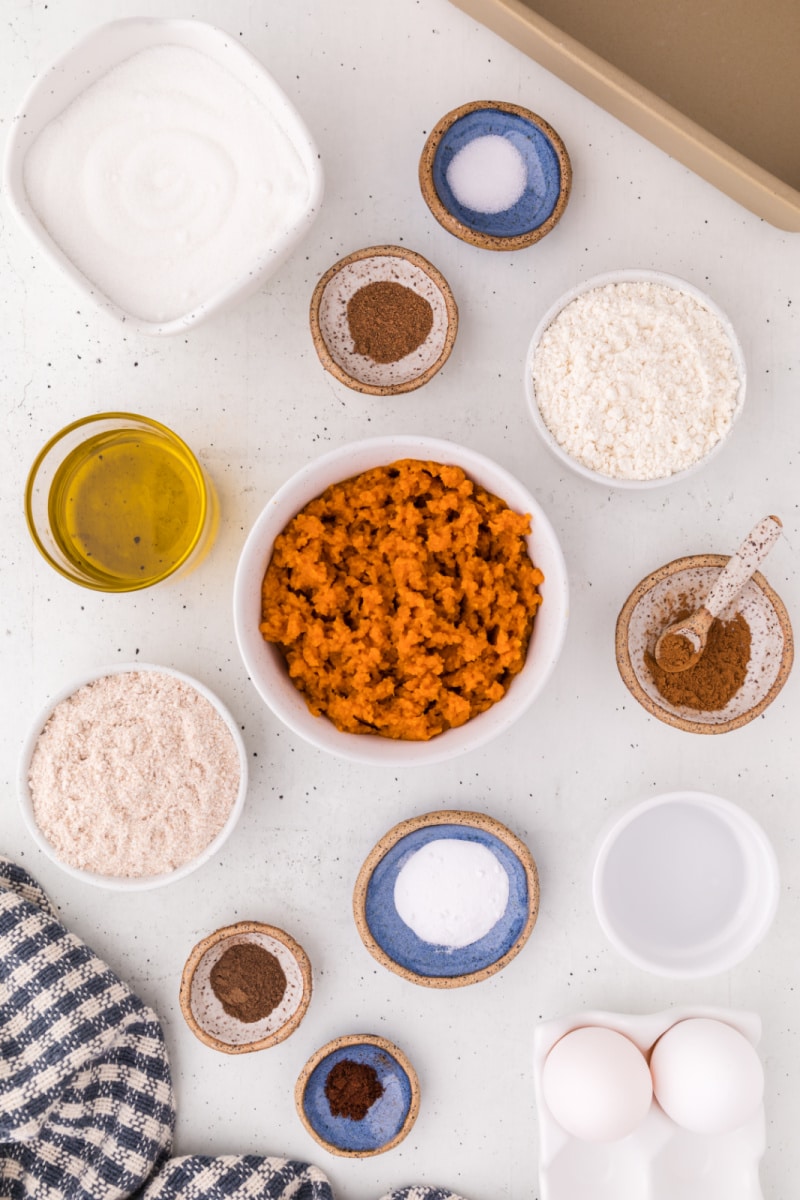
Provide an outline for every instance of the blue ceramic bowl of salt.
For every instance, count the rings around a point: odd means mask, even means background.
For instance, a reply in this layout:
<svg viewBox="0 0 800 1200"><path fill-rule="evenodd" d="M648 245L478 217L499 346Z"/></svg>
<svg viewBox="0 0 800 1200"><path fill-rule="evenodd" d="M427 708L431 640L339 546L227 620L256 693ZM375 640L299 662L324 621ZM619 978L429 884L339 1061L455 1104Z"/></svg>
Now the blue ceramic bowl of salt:
<svg viewBox="0 0 800 1200"><path fill-rule="evenodd" d="M571 165L565 146L556 131L537 114L514 104L478 101L467 104L445 115L428 137L420 161L419 175L422 194L436 219L452 234L483 249L514 250L534 244L553 228L565 209L571 186Z"/></svg>
<svg viewBox="0 0 800 1200"><path fill-rule="evenodd" d="M309 1059L298 1080L295 1095L298 1112L306 1128L317 1141L332 1153L342 1156L366 1157L381 1153L398 1144L407 1134L416 1119L419 1107L419 1086L415 1071L402 1051L386 1039L369 1035L351 1035L338 1038L324 1046ZM363 1115L349 1116L334 1113L326 1089L331 1072L342 1062L372 1070L381 1090L380 1094L369 1106Z"/></svg>
<svg viewBox="0 0 800 1200"><path fill-rule="evenodd" d="M376 845L361 869L354 893L354 913L359 932L368 950L387 968L412 982L437 988L461 986L481 981L500 970L520 951L532 931L538 912L539 888L535 862L526 845L501 823L484 814L444 810L399 823ZM396 906L395 885L402 869L421 848L438 839L462 840L483 846L494 856L508 876L508 898L504 913L485 935L465 946L451 947L425 941L404 922Z"/></svg>

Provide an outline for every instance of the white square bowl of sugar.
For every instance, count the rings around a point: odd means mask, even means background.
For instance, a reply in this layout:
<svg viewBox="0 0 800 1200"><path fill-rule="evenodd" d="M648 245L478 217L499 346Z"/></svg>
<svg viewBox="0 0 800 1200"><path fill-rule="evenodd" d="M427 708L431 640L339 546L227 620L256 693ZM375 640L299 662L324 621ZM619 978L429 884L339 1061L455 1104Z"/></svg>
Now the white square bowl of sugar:
<svg viewBox="0 0 800 1200"><path fill-rule="evenodd" d="M192 20L133 18L115 21L93 30L40 76L23 101L13 121L4 163L4 188L13 211L42 253L68 276L79 289L126 326L151 335L180 334L251 295L275 272L312 224L322 202L323 176L317 149L303 121L265 68L233 37L208 24Z"/></svg>
<svg viewBox="0 0 800 1200"><path fill-rule="evenodd" d="M555 456L583 477L616 489L642 489L677 482L698 471L723 448L745 403L746 369L743 351L729 318L710 298L691 284L663 272L643 269L626 269L595 276L571 289L545 312L534 331L526 358L524 383L530 416L540 437Z"/></svg>

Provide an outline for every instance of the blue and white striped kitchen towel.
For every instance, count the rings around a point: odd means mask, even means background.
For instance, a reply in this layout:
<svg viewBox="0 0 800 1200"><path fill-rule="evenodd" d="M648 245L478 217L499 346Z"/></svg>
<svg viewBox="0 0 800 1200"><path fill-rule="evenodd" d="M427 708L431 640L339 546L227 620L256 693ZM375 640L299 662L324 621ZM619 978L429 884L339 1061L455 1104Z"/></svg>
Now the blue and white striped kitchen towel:
<svg viewBox="0 0 800 1200"><path fill-rule="evenodd" d="M163 1034L157 1017L80 939L66 931L37 882L23 869L0 856L0 1197L4 1200L334 1200L330 1184L318 1167L285 1159L257 1156L170 1156L175 1117L174 1097ZM447 1190L411 1186L391 1193L383 1200L460 1200Z"/></svg>

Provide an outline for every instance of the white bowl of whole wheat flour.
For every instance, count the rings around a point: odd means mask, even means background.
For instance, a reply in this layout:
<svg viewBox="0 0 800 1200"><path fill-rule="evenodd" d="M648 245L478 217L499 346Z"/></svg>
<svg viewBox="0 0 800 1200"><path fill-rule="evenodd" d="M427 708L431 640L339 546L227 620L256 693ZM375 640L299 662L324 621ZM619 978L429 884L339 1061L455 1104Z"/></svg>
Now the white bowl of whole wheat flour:
<svg viewBox="0 0 800 1200"><path fill-rule="evenodd" d="M728 318L706 295L689 283L655 270L623 270L594 277L569 291L546 312L533 335L526 360L525 387L531 415L538 432L554 454L582 476L615 488L645 488L677 481L696 471L721 449L741 411L745 393L746 371L742 348Z"/></svg>
<svg viewBox="0 0 800 1200"><path fill-rule="evenodd" d="M146 890L183 878L211 858L229 836L241 814L247 787L247 758L242 738L234 719L217 697L200 682L176 670L151 664L134 663L91 671L61 690L37 717L22 748L19 771L19 793L24 820L36 844L68 874L91 884L116 890Z"/></svg>

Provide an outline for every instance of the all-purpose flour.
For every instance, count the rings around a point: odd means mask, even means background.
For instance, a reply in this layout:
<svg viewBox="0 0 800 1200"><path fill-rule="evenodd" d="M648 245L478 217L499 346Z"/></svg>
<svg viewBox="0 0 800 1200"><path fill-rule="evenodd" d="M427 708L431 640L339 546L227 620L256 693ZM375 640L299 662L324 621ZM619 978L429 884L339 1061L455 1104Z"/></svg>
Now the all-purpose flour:
<svg viewBox="0 0 800 1200"><path fill-rule="evenodd" d="M310 183L300 157L271 112L242 82L211 58L191 48L170 44L141 50L94 82L43 129L24 159L24 183L32 207L55 242L86 278L121 308L144 321L168 321L187 314L254 270L304 211Z"/></svg>
<svg viewBox="0 0 800 1200"><path fill-rule="evenodd" d="M34 819L60 860L74 867L107 876L138 877L169 872L198 856L220 832L236 800L241 773L237 746L228 727L211 702L183 680L158 671L136 671L103 677L79 689L55 707L34 748L29 775Z"/></svg>
<svg viewBox="0 0 800 1200"><path fill-rule="evenodd" d="M736 411L740 381L729 337L718 316L687 292L656 282L619 282L590 289L566 305L546 329L533 358L533 379L536 401L546 425L565 452L590 469L615 478L633 480L664 478L693 464L709 452L729 429Z"/></svg>

